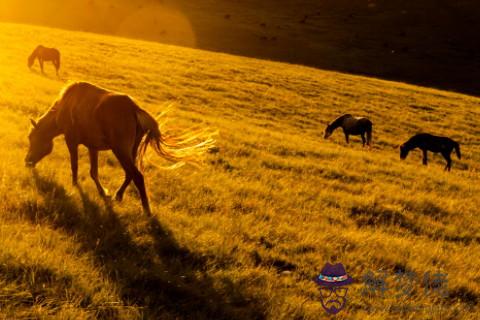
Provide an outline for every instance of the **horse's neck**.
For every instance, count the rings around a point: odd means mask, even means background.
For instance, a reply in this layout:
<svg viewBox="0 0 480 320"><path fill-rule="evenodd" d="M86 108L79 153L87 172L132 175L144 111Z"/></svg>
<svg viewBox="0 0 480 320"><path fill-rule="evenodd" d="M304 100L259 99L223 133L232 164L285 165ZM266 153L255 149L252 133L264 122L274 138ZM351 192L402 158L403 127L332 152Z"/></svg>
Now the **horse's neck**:
<svg viewBox="0 0 480 320"><path fill-rule="evenodd" d="M49 136L53 138L61 134L62 133L60 129L57 124L56 118L57 112L57 110L51 110L43 116L39 121L38 125L42 127L42 131L43 131Z"/></svg>
<svg viewBox="0 0 480 320"><path fill-rule="evenodd" d="M338 118L333 122L332 122L330 126L331 130L334 130L343 125L344 119L345 121L345 116L343 116Z"/></svg>
<svg viewBox="0 0 480 320"><path fill-rule="evenodd" d="M38 46L38 48L37 46L33 52L32 51L31 57L33 58L37 58L39 56L40 46Z"/></svg>
<svg viewBox="0 0 480 320"><path fill-rule="evenodd" d="M405 143L405 146L408 151L412 150L418 147L419 146L418 141L416 141L411 139Z"/></svg>

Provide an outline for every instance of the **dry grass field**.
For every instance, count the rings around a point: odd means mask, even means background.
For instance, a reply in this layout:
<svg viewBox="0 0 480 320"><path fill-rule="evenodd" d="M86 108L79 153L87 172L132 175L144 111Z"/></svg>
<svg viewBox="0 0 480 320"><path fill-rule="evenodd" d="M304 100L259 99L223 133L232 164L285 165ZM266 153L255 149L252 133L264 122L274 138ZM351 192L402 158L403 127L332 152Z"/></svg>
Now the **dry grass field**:
<svg viewBox="0 0 480 320"><path fill-rule="evenodd" d="M126 39L31 26L0 23L0 198L0 312L4 318L49 318L250 319L326 319L317 285L312 281L326 262L341 262L357 282L349 288L347 308L335 317L341 319L477 319L480 311L480 196L480 99L454 93L309 68ZM165 129L176 127L207 126L219 129L218 152L208 154L202 170L186 167L173 171L145 168L154 218L143 217L136 189L130 185L123 203L104 204L89 176L87 150L81 149L80 165L81 189L71 187L68 153L62 137L56 140L54 152L32 171L24 167L30 117L36 118L45 112L67 80L84 80L131 95L144 108L156 116L171 102L174 106ZM387 291L384 297L362 295L362 276L369 271L439 273L448 274L447 296L427 295L421 285L415 284L411 296L399 298ZM452 137L461 143L463 160L454 160L452 173L443 172L444 163L440 156L433 156L428 167L422 167L420 151L412 152L406 161L400 161L397 146L421 130ZM369 117L374 123L374 148L363 148L357 137L347 146L340 131L325 141L322 136L326 123L345 112ZM38 43L58 47L63 54L61 78L56 78L52 64L46 66L46 75L26 67L27 57ZM114 191L123 180L123 173L112 154L101 153L100 176L106 187ZM442 311L433 313L426 308L399 311L398 305L437 306Z"/></svg>

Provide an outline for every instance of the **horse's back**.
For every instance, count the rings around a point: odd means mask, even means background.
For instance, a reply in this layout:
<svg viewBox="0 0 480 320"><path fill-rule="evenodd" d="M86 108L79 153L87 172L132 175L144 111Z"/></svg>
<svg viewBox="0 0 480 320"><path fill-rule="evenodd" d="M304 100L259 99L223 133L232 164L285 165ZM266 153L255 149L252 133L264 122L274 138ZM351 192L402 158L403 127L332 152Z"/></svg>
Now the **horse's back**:
<svg viewBox="0 0 480 320"><path fill-rule="evenodd" d="M366 122L364 123L370 122L371 124L371 121L366 117L352 117L357 121Z"/></svg>
<svg viewBox="0 0 480 320"><path fill-rule="evenodd" d="M117 128L114 133L117 134L122 134L122 130L117 129L123 127L124 131L129 131L128 128L134 118L135 104L126 96L115 93L85 82L79 82L68 86L64 91L61 97L58 101L55 107L58 108L57 124L68 134L75 136L79 143L98 148L107 148L108 141L111 137L113 133L112 128Z"/></svg>
<svg viewBox="0 0 480 320"><path fill-rule="evenodd" d="M38 55L42 57L45 60L58 60L60 57L60 52L58 49L54 48L49 48L42 45L38 45L35 51L37 51Z"/></svg>
<svg viewBox="0 0 480 320"><path fill-rule="evenodd" d="M103 134L110 145L120 144L130 146L136 139L139 129L139 125L137 119L137 114L140 109L134 101L128 95L113 93L111 93L102 100L96 108L94 116L96 121L99 123Z"/></svg>
<svg viewBox="0 0 480 320"><path fill-rule="evenodd" d="M434 135L427 133L418 133L413 136L409 139L407 143L435 152L439 152L447 148L453 148L459 144L452 139L448 137Z"/></svg>
<svg viewBox="0 0 480 320"><path fill-rule="evenodd" d="M360 133L365 131L363 130L370 130L372 127L372 123L368 118L362 117L355 117L351 116L345 118L344 123L345 128L349 130L353 133Z"/></svg>
<svg viewBox="0 0 480 320"><path fill-rule="evenodd" d="M344 115L340 117L345 122L364 124L368 124L372 125L372 121L365 117L356 117L350 114L344 114Z"/></svg>
<svg viewBox="0 0 480 320"><path fill-rule="evenodd" d="M421 133L416 134L410 139L413 140L427 142L438 142L453 141L451 138L442 136L432 135L434 134L424 133L423 132Z"/></svg>

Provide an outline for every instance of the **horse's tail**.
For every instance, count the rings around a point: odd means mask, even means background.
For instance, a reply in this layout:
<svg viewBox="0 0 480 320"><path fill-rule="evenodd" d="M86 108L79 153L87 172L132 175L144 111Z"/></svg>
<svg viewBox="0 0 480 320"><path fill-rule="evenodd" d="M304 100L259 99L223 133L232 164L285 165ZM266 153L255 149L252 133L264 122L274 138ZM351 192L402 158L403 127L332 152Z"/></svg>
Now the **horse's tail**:
<svg viewBox="0 0 480 320"><path fill-rule="evenodd" d="M370 125L367 131L367 143L370 147L372 143L373 130L371 122Z"/></svg>
<svg viewBox="0 0 480 320"><path fill-rule="evenodd" d="M454 146L456 154L459 160L460 158L461 160L461 155L459 143L455 142L454 141Z"/></svg>
<svg viewBox="0 0 480 320"><path fill-rule="evenodd" d="M137 112L137 120L142 129L147 132L146 136L140 144L138 151L137 165L143 170L143 161L145 157L148 146L151 146L154 151L160 156L169 161L174 162L172 166L161 168L168 169L172 169L177 168L187 163L197 166L201 164L203 154L214 146L215 141L213 137L218 132L207 129L192 130L177 136L172 136L160 133L161 124L144 110L140 109ZM163 112L158 118L162 117L167 112Z"/></svg>

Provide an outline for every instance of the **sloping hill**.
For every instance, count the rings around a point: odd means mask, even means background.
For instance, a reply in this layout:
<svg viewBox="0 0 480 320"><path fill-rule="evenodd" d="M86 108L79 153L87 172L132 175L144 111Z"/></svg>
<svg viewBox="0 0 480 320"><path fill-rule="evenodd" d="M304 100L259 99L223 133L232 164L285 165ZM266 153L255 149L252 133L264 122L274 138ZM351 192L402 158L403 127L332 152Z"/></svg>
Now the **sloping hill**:
<svg viewBox="0 0 480 320"><path fill-rule="evenodd" d="M443 318L476 320L479 310L480 219L478 215L480 155L479 131L480 99L467 96L403 84L283 64L133 40L13 24L0 24L0 72L1 196L0 233L0 311L6 318L55 316L59 318L242 318L294 318L317 319L324 315L317 286L312 281L326 262L341 262L358 282L349 288L348 308L338 315L338 319L437 318L426 306L440 306ZM80 171L82 190L71 187L68 153L62 139L57 140L54 152L33 172L23 167L30 117L37 117L48 108L67 79L85 80L132 95L144 108L157 115L169 102L177 105L171 116L171 126L206 125L220 129L219 153L209 154L204 170L185 168L170 172L147 167L146 176L155 218L150 220L142 215L135 189L130 187L124 203L108 206L99 198L89 177L86 150L81 150ZM448 291L445 297L425 293L429 288L416 283L410 296L398 298L391 290L382 298L362 295L362 276L370 270L394 272L439 273L448 274ZM443 160L435 156L428 167L421 166L420 153L413 152L404 163L399 160L396 146L414 133L424 130L452 137L462 143L463 160L455 160L452 173L443 172ZM374 123L374 149L362 149L357 140L346 146L339 131L328 142L322 139L326 122L344 112L369 116ZM61 48L63 56L61 79L56 78L52 67L47 65L47 76L27 69L26 57L39 42ZM122 181L122 170L110 153L101 155L100 175L106 186L113 191ZM401 312L400 304L418 308Z"/></svg>
<svg viewBox="0 0 480 320"><path fill-rule="evenodd" d="M480 6L477 1L420 0L416 1L388 0L264 0L260 1L246 0L231 1L191 0L89 0L68 1L51 0L46 3L32 0L3 0L0 4L0 20L37 24L139 38L179 45L314 66L326 69L373 76L479 95L480 87L478 76L480 72L479 47L477 31L480 27Z"/></svg>

